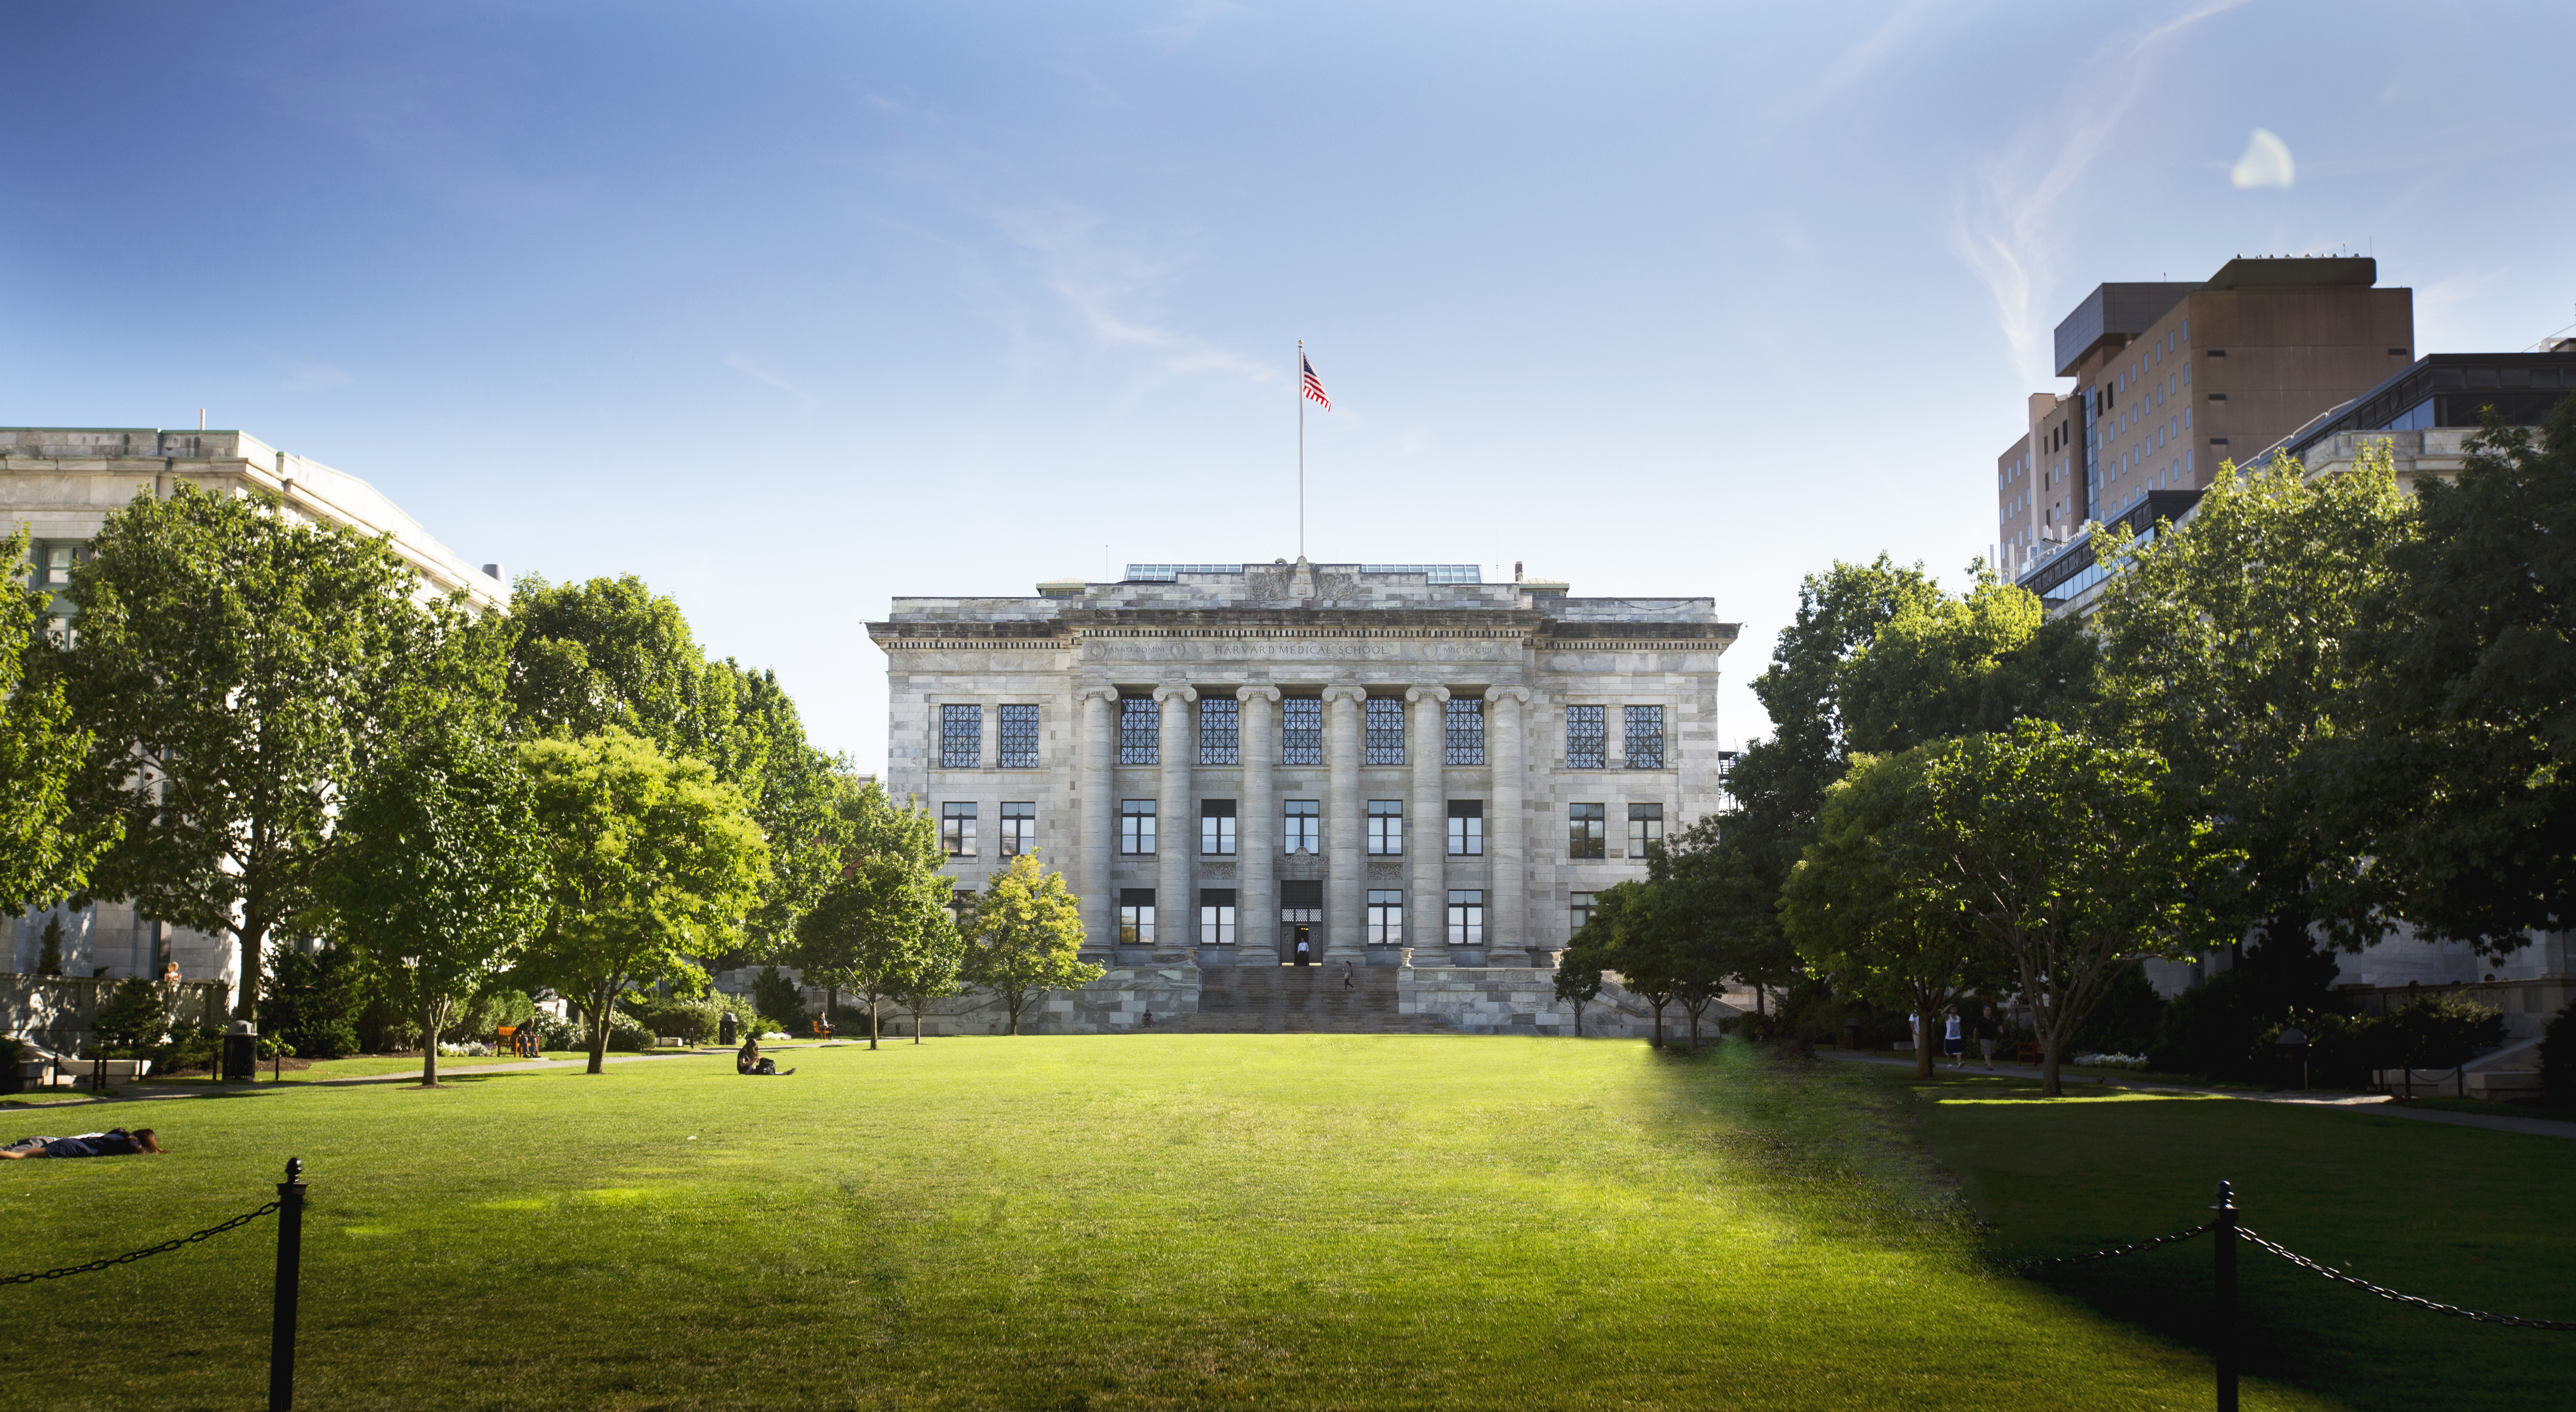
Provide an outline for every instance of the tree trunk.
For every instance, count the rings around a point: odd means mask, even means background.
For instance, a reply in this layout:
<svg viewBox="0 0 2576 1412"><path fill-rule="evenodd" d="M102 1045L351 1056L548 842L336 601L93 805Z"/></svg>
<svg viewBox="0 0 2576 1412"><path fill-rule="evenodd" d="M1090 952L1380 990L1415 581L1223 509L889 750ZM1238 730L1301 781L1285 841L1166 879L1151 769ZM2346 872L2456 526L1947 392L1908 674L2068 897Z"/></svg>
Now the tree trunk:
<svg viewBox="0 0 2576 1412"><path fill-rule="evenodd" d="M1583 1001L1576 999L1572 1003L1574 1022L1575 1037L1583 1037L1582 1024Z"/></svg>
<svg viewBox="0 0 2576 1412"><path fill-rule="evenodd" d="M422 1087L438 1087L437 1061L438 1057L438 1032L443 1027L445 1004L438 999L423 999L421 1017L424 1042Z"/></svg>
<svg viewBox="0 0 2576 1412"><path fill-rule="evenodd" d="M586 1073L593 1075L604 1074L604 1061L613 1010L614 982L603 984L599 994L599 1003L593 1007L591 1040Z"/></svg>
<svg viewBox="0 0 2576 1412"><path fill-rule="evenodd" d="M239 964L240 981L234 1013L234 1019L257 1023L266 924L252 923L235 932Z"/></svg>
<svg viewBox="0 0 2576 1412"><path fill-rule="evenodd" d="M879 1001L872 995L869 999L869 1048L873 1051L879 1048Z"/></svg>
<svg viewBox="0 0 2576 1412"><path fill-rule="evenodd" d="M913 1040L916 1045L921 1044L921 1034L923 1007L918 1004L910 1007L910 1013L914 1023Z"/></svg>
<svg viewBox="0 0 2576 1412"><path fill-rule="evenodd" d="M1693 1005L1685 1000L1685 1008L1688 1021L1688 1042L1686 1052L1695 1054L1697 1045L1697 1027L1703 1005Z"/></svg>
<svg viewBox="0 0 2576 1412"><path fill-rule="evenodd" d="M1931 1005L1918 995L1916 1002L1914 1030L1916 1066L1915 1076L1919 1079L1930 1079L1933 1074L1932 1052L1934 1017Z"/></svg>
<svg viewBox="0 0 2576 1412"><path fill-rule="evenodd" d="M2043 1096L2058 1097L2063 1095L2061 1076L2061 1040L2053 1025L2050 1029L2041 1031Z"/></svg>
<svg viewBox="0 0 2576 1412"><path fill-rule="evenodd" d="M1020 1034L1021 1011L1025 1000L1025 992L1005 992L1005 996L1008 1013L1008 1034L1015 1037Z"/></svg>
<svg viewBox="0 0 2576 1412"><path fill-rule="evenodd" d="M1654 1007L1654 1032L1652 1045L1659 1050L1664 1047L1664 1009L1666 1002L1662 1000L1652 1000Z"/></svg>

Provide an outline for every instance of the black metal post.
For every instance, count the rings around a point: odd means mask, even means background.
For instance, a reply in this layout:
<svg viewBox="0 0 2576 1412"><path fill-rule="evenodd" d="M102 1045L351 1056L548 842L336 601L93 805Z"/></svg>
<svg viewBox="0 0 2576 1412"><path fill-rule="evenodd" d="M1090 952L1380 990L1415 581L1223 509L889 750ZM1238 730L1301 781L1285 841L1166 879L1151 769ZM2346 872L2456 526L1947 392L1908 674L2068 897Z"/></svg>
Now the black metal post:
<svg viewBox="0 0 2576 1412"><path fill-rule="evenodd" d="M287 1165L287 1180L278 1184L279 1220L273 1315L269 1412L290 1412L292 1405L302 1217L306 1185L301 1179L301 1159L291 1158Z"/></svg>
<svg viewBox="0 0 2576 1412"><path fill-rule="evenodd" d="M2231 1183L2222 1179L2218 1184L2213 1234L2216 1242L2215 1253L2214 1344L2217 1412L2239 1412L2235 1339L2237 1292L2237 1239L2236 1230L2237 1208L2233 1202Z"/></svg>

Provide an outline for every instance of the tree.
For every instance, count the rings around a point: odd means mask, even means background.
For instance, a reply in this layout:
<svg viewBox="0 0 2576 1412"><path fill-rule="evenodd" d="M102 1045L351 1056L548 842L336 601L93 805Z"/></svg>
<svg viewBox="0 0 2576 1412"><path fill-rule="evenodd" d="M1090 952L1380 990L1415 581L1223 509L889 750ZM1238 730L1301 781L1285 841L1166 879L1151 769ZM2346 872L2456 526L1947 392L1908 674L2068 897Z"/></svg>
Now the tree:
<svg viewBox="0 0 2576 1412"><path fill-rule="evenodd" d="M630 985L657 980L703 985L702 962L734 945L766 869L767 850L738 790L720 781L702 760L668 758L646 741L613 726L599 735L577 740L543 739L522 745L519 756L533 779L537 822L547 855L548 912L532 956L534 972L579 1001L591 1026L589 1073L602 1073L615 1001Z"/></svg>
<svg viewBox="0 0 2576 1412"><path fill-rule="evenodd" d="M0 915L12 916L80 890L92 866L120 835L120 822L114 817L79 820L73 807L73 784L94 742L78 725L60 677L40 670L52 653L42 630L46 595L23 584L31 531L24 525L0 540Z"/></svg>
<svg viewBox="0 0 2576 1412"><path fill-rule="evenodd" d="M2389 550L2392 579L2379 602L2363 607L2363 654L2370 669L2366 724L2333 780L2360 826L2348 834L2362 859L2353 905L2396 913L2435 935L2468 941L2492 956L2521 947L2529 930L2565 930L2576 920L2576 643L2567 630L2576 605L2576 396L2562 402L2540 431L2492 424L2466 443L2469 455L2455 486L2427 478L2418 485L2422 535Z"/></svg>
<svg viewBox="0 0 2576 1412"><path fill-rule="evenodd" d="M868 1006L871 1049L878 1047L880 1003L910 992L914 976L926 983L938 968L923 969L918 958L955 929L948 908L954 886L940 870L947 860L929 811L895 806L881 785L871 781L858 792L849 812L849 857L842 876L830 884L798 925L795 958L810 982L848 990Z"/></svg>
<svg viewBox="0 0 2576 1412"><path fill-rule="evenodd" d="M920 943L907 953L897 967L891 983L892 995L912 1015L914 1043L920 1044L924 1012L932 1002L960 993L965 987L962 980L965 951L963 937L954 919L943 912L921 935Z"/></svg>
<svg viewBox="0 0 2576 1412"><path fill-rule="evenodd" d="M144 1049L161 1044L167 1037L172 1016L171 996L150 979L137 976L119 981L93 1018L91 1025L108 1045L130 1049Z"/></svg>
<svg viewBox="0 0 2576 1412"><path fill-rule="evenodd" d="M1592 913L1581 933L1601 964L1617 974L1624 988L1646 1000L1654 1011L1653 1047L1664 1047L1664 1009L1675 1000L1683 981L1655 909L1659 897L1643 882L1630 879L1595 894Z"/></svg>
<svg viewBox="0 0 2576 1412"><path fill-rule="evenodd" d="M56 978L62 975L64 966L63 947L64 940L60 913L49 914L40 938L40 953L37 965L37 974Z"/></svg>
<svg viewBox="0 0 2576 1412"><path fill-rule="evenodd" d="M2243 859L2233 877L2213 880L2202 906L2235 917L2229 941L2259 931L2254 966L2279 973L2310 970L2311 924L2324 921L2332 938L2354 948L2381 935L2382 919L2347 907L2319 910L2318 897L2348 894L2363 863L2350 844L2353 822L2334 806L2329 774L2342 755L2327 745L2355 729L2365 701L2366 667L2355 648L2369 626L2363 615L2392 588L2391 552L2417 538L2417 519L2397 487L2384 442L2351 471L2311 482L2297 463L2277 458L2249 477L2226 467L2201 499L2189 530L2131 541L2111 551L2112 573L2092 622L2103 643L2102 728L2106 735L2149 750L2171 767L2163 786L2211 828L2215 848Z"/></svg>
<svg viewBox="0 0 2576 1412"><path fill-rule="evenodd" d="M413 598L419 580L387 542L334 525L289 519L273 499L207 495L182 483L166 501L145 493L109 516L68 589L79 610L77 637L64 662L70 703L93 740L77 799L88 826L122 832L92 874L90 892L132 899L143 914L232 939L242 978L234 1013L253 1019L270 936L316 908L314 881L334 846L332 821L376 736L388 698L435 625Z"/></svg>
<svg viewBox="0 0 2576 1412"><path fill-rule="evenodd" d="M1560 956L1553 980L1554 997L1570 1005L1573 1011L1575 1036L1581 1038L1583 1007L1597 998L1604 984L1604 964L1601 951L1585 939L1590 924L1587 920L1586 928L1578 930Z"/></svg>
<svg viewBox="0 0 2576 1412"><path fill-rule="evenodd" d="M2044 722L2024 721L2008 733L1979 734L1922 748L1917 781L1906 791L1904 831L1893 841L1887 867L1947 916L1963 918L1983 940L2010 958L2043 1055L2043 1092L2061 1095L2060 1066L2068 1042L2132 955L2183 952L2230 936L2229 918L2201 901L2240 861L2212 842L2213 826L2171 788L2165 763L2149 750L2109 743Z"/></svg>
<svg viewBox="0 0 2576 1412"><path fill-rule="evenodd" d="M546 918L547 850L538 830L534 786L496 720L498 703L426 692L412 707L410 726L377 757L340 817L341 844L323 871L321 893L331 908L331 929L342 942L368 955L390 999L420 1024L423 1038L422 1086L437 1086L438 1039L453 1009L515 963Z"/></svg>
<svg viewBox="0 0 2576 1412"><path fill-rule="evenodd" d="M1937 826L1923 788L1927 757L1939 746L1926 746L1888 757L1860 756L1851 772L1828 792L1818 839L1810 845L1779 899L1782 922L1810 970L1871 1001L1914 1014L1916 1077L1932 1076L1934 1021L1948 1006L2001 980L2003 954L1941 886L1940 857L1931 831Z"/></svg>
<svg viewBox="0 0 2576 1412"><path fill-rule="evenodd" d="M2005 729L2024 717L2079 724L2094 692L2099 659L2080 621L2050 622L2037 596L1980 572L1966 597L1916 596L1903 603L1867 642L1855 645L1836 679L1837 697L1849 750L1891 754L1937 739Z"/></svg>
<svg viewBox="0 0 2576 1412"><path fill-rule="evenodd" d="M799 921L840 874L854 835L839 805L850 771L846 761L818 750L809 743L794 705L771 672L741 669L728 660L726 667L735 672L739 720L745 734L756 738L761 767L756 781L738 781L750 797L752 813L770 847L771 870L748 922L751 953L765 960L795 945Z"/></svg>
<svg viewBox="0 0 2576 1412"><path fill-rule="evenodd" d="M974 910L974 935L965 957L963 975L970 984L995 992L1006 1005L1009 1033L1017 1036L1027 1002L1050 991L1079 989L1104 976L1105 968L1079 961L1078 954L1084 935L1076 898L1067 892L1062 875L1043 870L1034 851L1014 855L1009 866L993 875Z"/></svg>

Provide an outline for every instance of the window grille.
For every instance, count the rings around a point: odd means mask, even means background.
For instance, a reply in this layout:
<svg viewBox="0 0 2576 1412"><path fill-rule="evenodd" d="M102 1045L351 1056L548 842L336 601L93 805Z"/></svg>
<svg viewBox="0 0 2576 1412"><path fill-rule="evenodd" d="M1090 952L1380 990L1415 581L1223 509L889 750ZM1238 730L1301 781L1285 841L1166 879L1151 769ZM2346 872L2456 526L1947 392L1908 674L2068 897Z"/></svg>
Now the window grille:
<svg viewBox="0 0 2576 1412"><path fill-rule="evenodd" d="M1570 806L1569 859L1603 859L1606 855L1606 806L1598 803L1575 803Z"/></svg>
<svg viewBox="0 0 2576 1412"><path fill-rule="evenodd" d="M1319 801L1305 800L1289 800L1284 802L1283 852L1290 854L1319 852L1319 830L1320 818Z"/></svg>
<svg viewBox="0 0 2576 1412"><path fill-rule="evenodd" d="M1572 769L1601 769L1605 767L1605 707L1598 705L1568 707L1566 713L1566 767Z"/></svg>
<svg viewBox="0 0 2576 1412"><path fill-rule="evenodd" d="M1641 859L1647 856L1650 845L1660 842L1664 835L1664 817L1662 803L1633 803L1628 806L1628 856L1633 859Z"/></svg>
<svg viewBox="0 0 2576 1412"><path fill-rule="evenodd" d="M1625 725L1625 764L1630 769L1662 769L1664 764L1664 708L1660 706L1632 706L1624 707Z"/></svg>
<svg viewBox="0 0 2576 1412"><path fill-rule="evenodd" d="M1403 892L1399 890L1370 890L1367 894L1364 940L1366 944L1380 946L1399 946L1403 944Z"/></svg>
<svg viewBox="0 0 2576 1412"><path fill-rule="evenodd" d="M1119 900L1119 941L1127 945L1152 945L1155 940L1155 891L1151 889L1131 889L1120 889Z"/></svg>
<svg viewBox="0 0 2576 1412"><path fill-rule="evenodd" d="M1199 763L1203 765L1236 765L1240 763L1239 701L1231 697L1207 697L1199 701Z"/></svg>
<svg viewBox="0 0 2576 1412"><path fill-rule="evenodd" d="M1122 800L1120 827L1120 853L1130 855L1152 854L1156 852L1156 802L1149 800Z"/></svg>
<svg viewBox="0 0 2576 1412"><path fill-rule="evenodd" d="M1483 890L1449 890L1447 910L1448 944L1455 946L1482 946L1484 939L1485 911Z"/></svg>
<svg viewBox="0 0 2576 1412"><path fill-rule="evenodd" d="M981 738L981 706L948 704L941 707L941 765L945 768L974 768L980 764Z"/></svg>
<svg viewBox="0 0 2576 1412"><path fill-rule="evenodd" d="M1282 702L1283 722L1281 763L1287 765L1319 765L1323 763L1323 731L1322 704L1319 698L1291 697Z"/></svg>
<svg viewBox="0 0 2576 1412"><path fill-rule="evenodd" d="M1484 851L1484 823L1481 800L1453 800L1448 802L1448 854L1455 856L1481 856Z"/></svg>
<svg viewBox="0 0 2576 1412"><path fill-rule="evenodd" d="M1405 764L1405 746L1404 735L1405 703L1399 699L1371 697L1364 700L1364 763L1369 766Z"/></svg>
<svg viewBox="0 0 2576 1412"><path fill-rule="evenodd" d="M1034 704L1005 704L997 707L997 765L1002 768L1036 768L1039 763L1039 707Z"/></svg>
<svg viewBox="0 0 2576 1412"><path fill-rule="evenodd" d="M1397 855L1402 853L1403 830L1402 801L1372 800L1366 803L1367 853L1373 855Z"/></svg>
<svg viewBox="0 0 2576 1412"><path fill-rule="evenodd" d="M1453 698L1445 702L1445 764L1455 766L1481 766L1486 764L1484 700L1480 698Z"/></svg>
<svg viewBox="0 0 2576 1412"><path fill-rule="evenodd" d="M1119 737L1119 765L1151 765L1159 763L1160 704L1150 697L1121 697L1120 702Z"/></svg>
<svg viewBox="0 0 2576 1412"><path fill-rule="evenodd" d="M1207 856L1232 856L1236 854L1236 800L1203 800L1201 808L1201 853Z"/></svg>
<svg viewBox="0 0 2576 1412"><path fill-rule="evenodd" d="M973 802L948 802L943 804L941 825L943 846L949 856L968 857L977 856L977 805Z"/></svg>
<svg viewBox="0 0 2576 1412"><path fill-rule="evenodd" d="M1237 895L1234 889L1202 889L1201 896L1199 940L1200 945L1231 945L1237 941Z"/></svg>
<svg viewBox="0 0 2576 1412"><path fill-rule="evenodd" d="M1003 802L1000 806L1000 852L1003 857L1014 856L1035 850L1035 802Z"/></svg>

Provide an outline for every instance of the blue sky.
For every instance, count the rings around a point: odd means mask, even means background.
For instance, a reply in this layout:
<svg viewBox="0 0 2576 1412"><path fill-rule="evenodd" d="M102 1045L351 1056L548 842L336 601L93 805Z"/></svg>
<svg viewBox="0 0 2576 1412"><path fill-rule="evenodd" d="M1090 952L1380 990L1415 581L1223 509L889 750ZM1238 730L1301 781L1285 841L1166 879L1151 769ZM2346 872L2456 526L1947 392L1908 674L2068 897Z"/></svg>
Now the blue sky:
<svg viewBox="0 0 2576 1412"><path fill-rule="evenodd" d="M709 651L780 670L819 741L872 767L883 759L883 663L861 627L896 594L1003 593L1132 561L1268 559L1296 554L1294 345L1304 338L1337 406L1309 419L1309 552L1318 559L1527 565L1586 594L1706 594L1743 627L1721 709L1730 740L1765 730L1749 690L1806 572L1884 550L1958 580L1994 537L1992 467L2046 376L2047 331L2098 281L2204 277L2232 254L2366 252L2415 297L2423 351L2521 349L2576 320L2575 133L2561 101L2576 12L2562 5L1887 5L948 5L330 4L13 6L0 20L12 99L0 116L10 218L0 224L0 423L237 428L373 480L465 558L564 579L633 571L682 602ZM2256 128L2276 134L2295 162L2291 185L2239 189L2229 176Z"/></svg>

